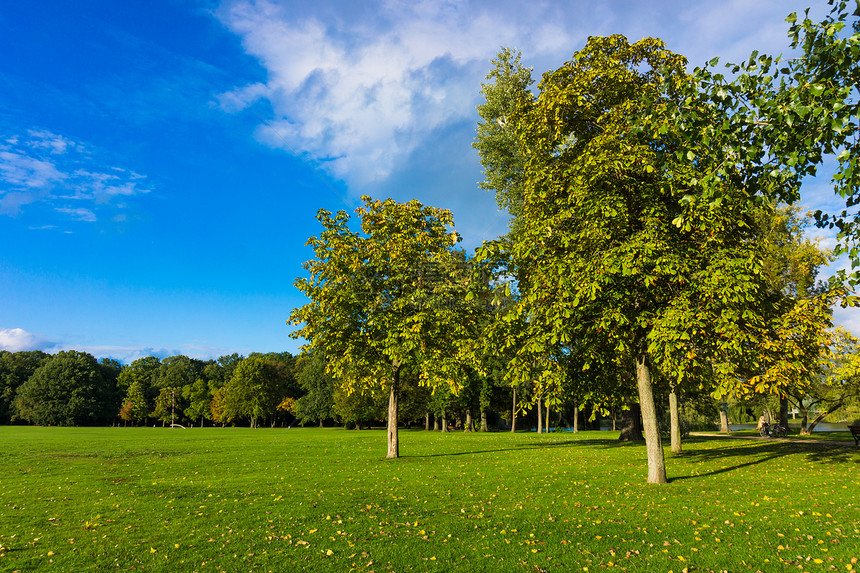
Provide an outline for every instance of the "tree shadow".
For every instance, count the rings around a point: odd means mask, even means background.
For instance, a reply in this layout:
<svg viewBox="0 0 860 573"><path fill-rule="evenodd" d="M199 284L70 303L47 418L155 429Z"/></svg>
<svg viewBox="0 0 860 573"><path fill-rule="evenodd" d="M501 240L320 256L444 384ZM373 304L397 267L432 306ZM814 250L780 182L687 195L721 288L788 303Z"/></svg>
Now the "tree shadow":
<svg viewBox="0 0 860 573"><path fill-rule="evenodd" d="M808 462L848 464L860 464L860 457L841 445L804 442L780 441L766 442L750 441L739 445L725 446L725 441L714 448L699 449L691 451L687 450L674 455L674 457L695 463L714 463L740 457L749 458L755 455L755 459L748 459L744 462L726 466L694 475L673 477L670 481L678 481L713 476L765 463L789 455L801 454ZM698 438L685 440L685 443L713 443L713 439ZM851 466L845 471L851 471Z"/></svg>

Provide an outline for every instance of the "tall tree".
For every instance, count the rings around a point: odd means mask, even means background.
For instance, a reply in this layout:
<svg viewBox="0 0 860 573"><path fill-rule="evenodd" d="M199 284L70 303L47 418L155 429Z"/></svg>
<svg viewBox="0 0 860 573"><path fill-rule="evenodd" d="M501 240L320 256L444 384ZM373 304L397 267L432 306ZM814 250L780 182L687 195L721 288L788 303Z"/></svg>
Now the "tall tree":
<svg viewBox="0 0 860 573"><path fill-rule="evenodd" d="M481 91L485 101L477 107L480 118L472 147L478 150L486 179L478 184L482 189L495 191L497 204L505 209L513 216L511 227L516 229L518 218L522 213L523 205L525 154L511 118L518 106L532 99L530 89L533 84L532 69L523 67L520 62L521 52L503 47L492 62L493 68L486 77L492 83L482 83Z"/></svg>
<svg viewBox="0 0 860 573"><path fill-rule="evenodd" d="M17 417L36 424L67 426L103 423L115 416L117 411L111 386L105 381L102 370L94 357L89 354L75 351L62 351L47 359L18 390L15 404Z"/></svg>
<svg viewBox="0 0 860 573"><path fill-rule="evenodd" d="M297 379L305 394L296 401L294 407L294 412L300 423L317 422L322 426L324 420L334 418L334 398L335 380L325 372L325 360L320 354L311 355L303 354L299 358L299 373Z"/></svg>
<svg viewBox="0 0 860 573"><path fill-rule="evenodd" d="M6 424L10 422L14 413L13 403L18 389L49 357L45 352L38 351L22 351L18 352L0 351L0 424Z"/></svg>
<svg viewBox="0 0 860 573"><path fill-rule="evenodd" d="M522 228L513 239L512 252L517 268L521 296L515 311L525 321L527 334L519 369L531 368L535 352L544 356L572 343L583 349L582 369L606 362L607 347L634 370L648 452L648 483L667 482L653 393L653 366L668 365L661 371L678 373L676 383L686 383L711 357L741 350L760 321L750 309L759 298L759 257L753 245L752 210L756 204L726 180L707 201L697 198L699 170L713 161L706 145L677 157L670 118L677 103L672 85L686 81L684 58L665 49L661 40L645 39L632 45L622 36L594 38L563 67L544 75L534 104L519 107L512 118L527 154ZM549 363L541 384L558 384L560 367ZM637 120L648 113L650 120L644 125Z"/></svg>
<svg viewBox="0 0 860 573"><path fill-rule="evenodd" d="M364 205L357 210L361 223L361 232L355 232L349 229L350 216L343 210L334 215L322 209L317 215L324 232L308 241L317 257L304 265L311 277L298 279L295 284L311 301L292 312L287 323L302 326L293 336L305 338L308 350L326 355L327 369L348 393L363 388L385 389L389 397L387 458L399 458L398 408L404 368L413 367L423 385L449 384L457 386L470 353L465 340L469 336L470 310L463 297L451 292L464 282L454 278L471 270L452 251L460 237L452 230L452 217L450 211L424 206L416 200L400 204L392 200L378 201L363 196Z"/></svg>

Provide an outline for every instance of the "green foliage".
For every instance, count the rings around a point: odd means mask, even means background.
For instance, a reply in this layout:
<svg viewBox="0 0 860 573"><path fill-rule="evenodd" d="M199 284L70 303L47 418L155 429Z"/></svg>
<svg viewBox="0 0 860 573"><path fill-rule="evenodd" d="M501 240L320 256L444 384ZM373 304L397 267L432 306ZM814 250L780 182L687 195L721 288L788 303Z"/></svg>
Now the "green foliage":
<svg viewBox="0 0 860 573"><path fill-rule="evenodd" d="M74 351L62 351L50 357L19 387L15 401L16 417L35 424L68 426L103 423L115 416L120 406L115 403L114 389L104 378L102 370L96 360L90 354Z"/></svg>
<svg viewBox="0 0 860 573"><path fill-rule="evenodd" d="M524 68L520 63L521 53L508 48L502 48L492 63L494 67L486 77L493 83L483 83L481 91L485 101L477 107L480 116L473 148L478 150L486 179L478 184L482 189L495 191L497 204L513 216L512 227L516 229L518 219L523 210L524 172L526 157L513 120L515 110L521 105L526 105L534 98L529 90L534 82L532 78L532 68Z"/></svg>
<svg viewBox="0 0 860 573"><path fill-rule="evenodd" d="M19 387L42 365L49 355L41 351L26 351L16 352L0 351L0 424L10 423L14 410L13 406L16 393Z"/></svg>
<svg viewBox="0 0 860 573"><path fill-rule="evenodd" d="M274 422L277 406L287 394L287 387L293 376L289 365L273 357L259 354L252 354L237 365L230 380L223 388L223 413L218 417L223 421L242 419L250 419L252 429L256 428L259 421L267 419Z"/></svg>
<svg viewBox="0 0 860 573"><path fill-rule="evenodd" d="M308 355L303 353L299 360L299 373L297 379L298 383L305 392L303 396L296 400L294 407L294 412L300 423L315 422L321 422L335 417L334 410L334 395L335 382L333 378L325 372L325 361L321 354Z"/></svg>
<svg viewBox="0 0 860 573"><path fill-rule="evenodd" d="M754 51L746 62L726 65L731 74L727 76L713 70L720 61L715 58L706 66L695 70L692 81L685 88L685 105L678 109L676 120L687 146L696 146L701 141L718 142L720 154L726 159L700 182L708 190L722 178L731 177L742 188L790 203L797 201L803 178L815 176L825 160L837 164L832 180L834 191L845 200L846 208L838 213L815 213L820 225L837 228L840 241L835 254L848 253L855 267L860 260L860 215L856 208L860 186L860 141L857 137L859 103L854 90L860 81L860 14L856 1L832 0L830 13L818 23L810 19L808 9L802 20L792 13L788 18L790 47L800 52L799 57L774 57Z"/></svg>

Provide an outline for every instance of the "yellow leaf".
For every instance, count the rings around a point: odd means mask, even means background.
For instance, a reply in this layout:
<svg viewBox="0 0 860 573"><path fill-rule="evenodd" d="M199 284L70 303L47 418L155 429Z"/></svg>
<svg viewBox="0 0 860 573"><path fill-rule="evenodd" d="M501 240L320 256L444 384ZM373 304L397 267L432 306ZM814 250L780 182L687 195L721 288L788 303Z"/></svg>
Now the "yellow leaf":
<svg viewBox="0 0 860 573"><path fill-rule="evenodd" d="M157 551L156 549L151 547L150 550L151 553L156 553Z"/></svg>

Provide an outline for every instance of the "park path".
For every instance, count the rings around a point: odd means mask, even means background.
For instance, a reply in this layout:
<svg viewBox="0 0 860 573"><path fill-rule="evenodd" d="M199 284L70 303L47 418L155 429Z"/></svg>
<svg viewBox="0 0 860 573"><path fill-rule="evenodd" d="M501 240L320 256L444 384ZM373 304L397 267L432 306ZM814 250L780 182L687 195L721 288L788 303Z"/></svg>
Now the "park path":
<svg viewBox="0 0 860 573"><path fill-rule="evenodd" d="M774 441L821 444L838 445L855 448L855 444L850 441L840 440L826 440L795 438L791 437L779 438L773 438L751 435L737 435L713 432L690 432L689 436L702 437L713 437L729 439L756 440L767 440Z"/></svg>

